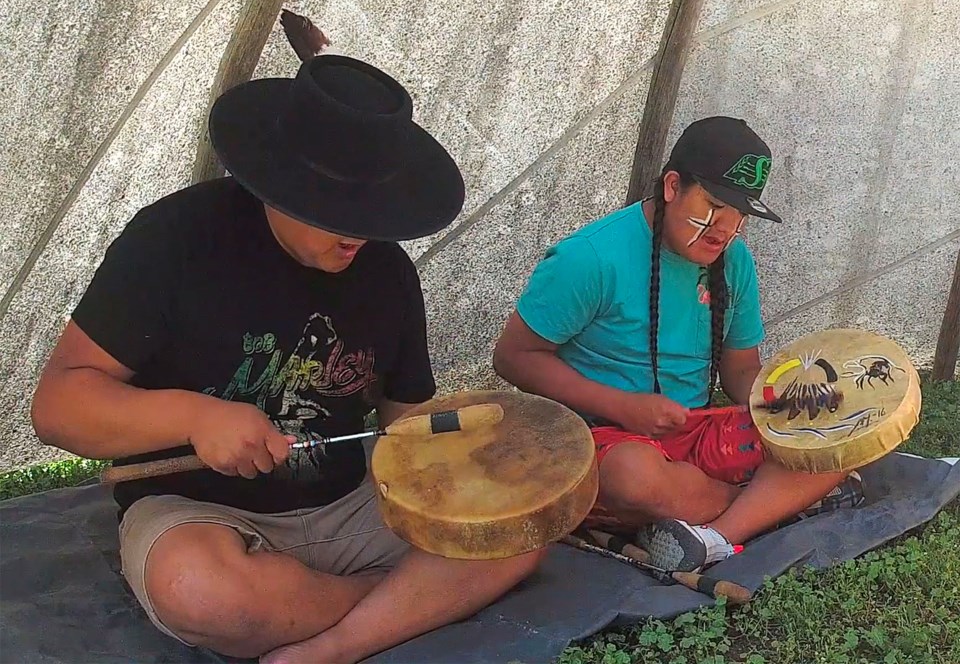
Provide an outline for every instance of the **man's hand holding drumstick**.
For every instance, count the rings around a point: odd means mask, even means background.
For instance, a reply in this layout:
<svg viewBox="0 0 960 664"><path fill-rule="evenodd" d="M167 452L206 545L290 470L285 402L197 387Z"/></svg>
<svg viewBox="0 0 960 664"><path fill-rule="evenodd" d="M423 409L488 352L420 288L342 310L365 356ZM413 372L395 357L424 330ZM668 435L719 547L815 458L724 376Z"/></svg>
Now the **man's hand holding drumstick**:
<svg viewBox="0 0 960 664"><path fill-rule="evenodd" d="M210 468L226 475L239 474L248 479L256 478L257 472L269 473L289 456L290 448L309 447L384 435L432 435L476 429L497 424L503 417L502 407L497 404L477 404L453 410L403 417L378 430L371 430L329 438L319 438L298 442L294 436L281 435L265 415L251 405L221 402L235 412L228 413L232 420L217 419L222 416L211 408L199 420L204 426L189 437L197 454L108 468L100 476L101 483L121 482L174 473ZM243 411L236 407L245 405L257 412Z"/></svg>
<svg viewBox="0 0 960 664"><path fill-rule="evenodd" d="M686 423L690 410L671 399L660 394L636 393L622 392L616 410L619 415L615 421L628 431L653 438L658 438L678 429Z"/></svg>
<svg viewBox="0 0 960 664"><path fill-rule="evenodd" d="M189 429L188 442L192 445L199 460L206 466L224 475L233 476L239 475L252 480L259 473L270 473L276 467L285 463L291 452L291 445L297 441L295 436L282 434L262 410L251 404L217 401L204 403L194 415Z"/></svg>

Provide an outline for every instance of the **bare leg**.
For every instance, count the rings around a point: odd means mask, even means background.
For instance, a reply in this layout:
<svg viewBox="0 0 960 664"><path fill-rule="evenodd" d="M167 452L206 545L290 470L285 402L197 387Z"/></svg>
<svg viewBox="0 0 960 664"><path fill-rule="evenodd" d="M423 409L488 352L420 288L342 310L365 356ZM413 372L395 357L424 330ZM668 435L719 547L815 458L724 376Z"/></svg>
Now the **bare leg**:
<svg viewBox="0 0 960 664"><path fill-rule="evenodd" d="M665 518L679 519L692 525L707 524L722 534L732 543L742 543L802 511L824 496L847 477L846 473L812 474L789 470L773 461L765 461L759 468L745 489L712 478L692 464L667 460L655 447L639 444L623 444L610 449L600 466L600 502L618 519L628 526L640 526Z"/></svg>
<svg viewBox="0 0 960 664"><path fill-rule="evenodd" d="M498 561L470 561L446 559L413 549L376 588L362 599L339 623L312 639L280 649L261 658L261 662L275 664L301 662L305 664L355 662L438 627L466 618L495 600L535 570L546 550Z"/></svg>
<svg viewBox="0 0 960 664"><path fill-rule="evenodd" d="M613 448L604 456L600 469L600 502L618 519L629 526L640 526L652 521L664 518L674 518L697 524L703 523L716 519L731 505L742 490L738 487L711 478L693 464L668 461L656 448L642 444L621 444Z"/></svg>
<svg viewBox="0 0 960 664"><path fill-rule="evenodd" d="M824 496L847 477L847 473L834 473L812 474L790 470L772 461L766 461L759 468L749 484L723 514L707 523L732 543L742 543L782 521L799 513Z"/></svg>
<svg viewBox="0 0 960 664"><path fill-rule="evenodd" d="M273 648L308 638L330 627L350 611L384 576L378 575L339 577L314 571L287 554L268 552L247 553L245 543L234 529L214 524L184 524L170 530L158 539L149 556L145 572L146 588L157 614L166 626L186 640L233 657L255 657Z"/></svg>

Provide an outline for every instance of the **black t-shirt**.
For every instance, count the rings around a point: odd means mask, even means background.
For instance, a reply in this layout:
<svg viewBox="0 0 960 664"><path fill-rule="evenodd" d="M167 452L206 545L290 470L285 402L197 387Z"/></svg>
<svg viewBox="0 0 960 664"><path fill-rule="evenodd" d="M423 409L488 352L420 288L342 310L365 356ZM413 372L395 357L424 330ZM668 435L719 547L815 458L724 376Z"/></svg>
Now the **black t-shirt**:
<svg viewBox="0 0 960 664"><path fill-rule="evenodd" d="M415 267L403 248L394 243L367 242L346 271L334 274L300 265L277 243L260 202L228 177L178 191L141 210L112 244L72 317L78 326L111 355L136 373L132 384L143 388L192 390L227 400L257 404L285 434L295 434L301 439L361 432L379 397L416 404L432 397L436 388L428 357L423 299ZM122 513L134 501L147 494L172 493L267 514L330 503L356 487L366 473L366 458L360 440L292 451L289 463L254 480L226 476L208 469L116 484L114 494ZM193 453L189 445L113 461L117 465Z"/></svg>

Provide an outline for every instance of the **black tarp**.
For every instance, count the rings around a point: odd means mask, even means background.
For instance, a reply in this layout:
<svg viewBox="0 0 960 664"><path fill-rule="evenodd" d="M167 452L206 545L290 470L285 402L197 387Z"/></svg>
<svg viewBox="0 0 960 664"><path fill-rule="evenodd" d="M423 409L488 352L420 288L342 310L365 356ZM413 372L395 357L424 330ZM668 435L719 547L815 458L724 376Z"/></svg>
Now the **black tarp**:
<svg viewBox="0 0 960 664"><path fill-rule="evenodd" d="M230 662L205 650L187 648L155 630L120 580L118 565L115 507L106 488L96 485L49 492L0 502L0 658L7 663L51 662L76 664L82 662ZM555 544L543 567L522 585L472 618L423 635L368 660L378 662L430 663L509 662L547 662L557 657L565 647L608 626L632 623L649 616L667 619L712 602L710 598L677 585L664 586L622 563ZM766 576L775 576L800 563L822 568L859 555L931 519L943 506L960 494L960 464L894 453L862 470L867 500L862 507L817 516L755 539L743 552L710 569L710 575L734 581L756 591Z"/></svg>

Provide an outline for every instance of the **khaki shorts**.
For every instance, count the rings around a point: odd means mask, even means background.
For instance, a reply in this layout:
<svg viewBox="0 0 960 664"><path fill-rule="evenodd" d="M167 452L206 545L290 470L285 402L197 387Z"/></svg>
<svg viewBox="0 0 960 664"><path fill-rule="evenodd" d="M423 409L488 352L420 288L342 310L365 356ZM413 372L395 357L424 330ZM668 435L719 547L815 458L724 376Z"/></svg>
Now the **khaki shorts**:
<svg viewBox="0 0 960 664"><path fill-rule="evenodd" d="M145 589L144 574L147 558L155 542L169 529L186 523L212 523L232 528L241 535L249 552L264 550L289 554L310 568L330 574L347 575L375 569L384 570L394 567L410 547L385 526L379 514L372 485L368 478L355 490L334 503L318 508L296 510L275 514L261 514L173 495L149 496L136 501L126 512L120 526L120 550L123 575L154 625L164 633L188 645L193 645L171 631L159 620Z"/></svg>

